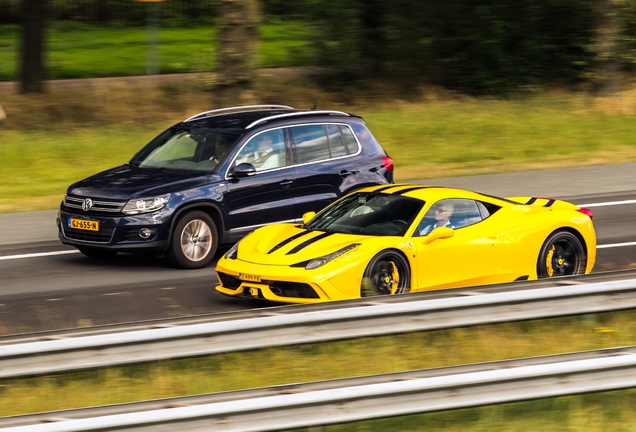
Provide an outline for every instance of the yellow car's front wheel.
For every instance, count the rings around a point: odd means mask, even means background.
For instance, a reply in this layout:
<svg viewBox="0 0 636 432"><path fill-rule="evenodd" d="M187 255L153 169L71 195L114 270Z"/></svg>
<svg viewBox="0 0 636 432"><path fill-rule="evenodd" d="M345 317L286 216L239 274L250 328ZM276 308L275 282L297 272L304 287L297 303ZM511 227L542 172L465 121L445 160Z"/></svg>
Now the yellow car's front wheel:
<svg viewBox="0 0 636 432"><path fill-rule="evenodd" d="M388 251L384 251L375 256L368 265L363 275L361 290L361 297L381 295L388 295L404 293L410 291L410 268L408 262L398 251Z"/></svg>
<svg viewBox="0 0 636 432"><path fill-rule="evenodd" d="M546 278L560 276L576 275L585 273L587 258L585 248L577 236L568 231L556 231L547 238L540 252L537 264L537 274L539 278Z"/></svg>

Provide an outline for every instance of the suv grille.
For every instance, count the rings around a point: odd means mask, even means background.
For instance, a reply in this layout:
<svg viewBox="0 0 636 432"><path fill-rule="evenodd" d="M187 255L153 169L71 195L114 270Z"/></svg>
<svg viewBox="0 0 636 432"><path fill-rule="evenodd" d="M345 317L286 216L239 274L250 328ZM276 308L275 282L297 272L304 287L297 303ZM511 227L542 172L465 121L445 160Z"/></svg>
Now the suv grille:
<svg viewBox="0 0 636 432"><path fill-rule="evenodd" d="M109 213L109 214L121 212L127 201L122 201L99 198L92 198L92 207L87 211L83 210L83 203L88 197L82 197L71 195L66 195L64 202L64 206L69 209L77 209L82 211L87 214L92 214Z"/></svg>
<svg viewBox="0 0 636 432"><path fill-rule="evenodd" d="M73 230L63 226L64 236L69 239L94 243L110 243L114 233L115 228L103 228L98 232L94 232L79 230Z"/></svg>

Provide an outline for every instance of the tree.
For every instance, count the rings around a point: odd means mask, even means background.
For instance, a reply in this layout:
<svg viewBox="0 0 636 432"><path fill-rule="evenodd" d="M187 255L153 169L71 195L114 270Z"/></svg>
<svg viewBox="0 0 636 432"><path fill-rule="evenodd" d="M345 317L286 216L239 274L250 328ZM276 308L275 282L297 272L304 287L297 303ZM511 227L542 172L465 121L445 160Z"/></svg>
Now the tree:
<svg viewBox="0 0 636 432"><path fill-rule="evenodd" d="M44 85L43 81L45 77L44 64L44 44L45 18L48 0L22 0L23 10L22 43L21 52L20 91L22 94L29 93L40 93L44 92Z"/></svg>
<svg viewBox="0 0 636 432"><path fill-rule="evenodd" d="M600 96L610 96L616 94L619 89L619 60L617 55L618 37L620 24L618 13L618 9L615 4L615 0L594 0L595 30L595 56L594 79L594 86L596 93Z"/></svg>
<svg viewBox="0 0 636 432"><path fill-rule="evenodd" d="M258 28L261 13L258 0L221 0L219 12L218 39L218 68L217 89L224 105L233 105L238 103L244 90L252 87L255 79L255 70L259 63L258 52Z"/></svg>

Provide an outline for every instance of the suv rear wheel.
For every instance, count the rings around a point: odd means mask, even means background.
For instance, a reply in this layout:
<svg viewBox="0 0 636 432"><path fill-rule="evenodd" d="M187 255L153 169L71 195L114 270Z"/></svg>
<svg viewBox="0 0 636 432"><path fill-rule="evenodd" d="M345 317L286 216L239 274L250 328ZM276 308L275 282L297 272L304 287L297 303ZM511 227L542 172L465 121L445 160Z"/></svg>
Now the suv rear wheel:
<svg viewBox="0 0 636 432"><path fill-rule="evenodd" d="M211 217L203 211L192 211L182 216L176 224L172 233L170 245L166 255L170 263L175 266L187 269L193 269L206 267L213 259L217 249L218 241L218 233L216 225Z"/></svg>

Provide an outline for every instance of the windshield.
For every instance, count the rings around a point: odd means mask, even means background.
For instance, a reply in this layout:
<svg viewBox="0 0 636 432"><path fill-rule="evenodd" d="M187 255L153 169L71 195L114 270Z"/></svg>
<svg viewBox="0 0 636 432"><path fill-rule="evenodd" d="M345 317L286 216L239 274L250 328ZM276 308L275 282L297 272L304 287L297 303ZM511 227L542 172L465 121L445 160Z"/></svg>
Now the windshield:
<svg viewBox="0 0 636 432"><path fill-rule="evenodd" d="M240 135L223 133L204 128L189 130L185 129L171 128L158 136L139 152L130 163L143 168L157 168L208 172L213 170L223 159L231 147L238 139Z"/></svg>
<svg viewBox="0 0 636 432"><path fill-rule="evenodd" d="M382 236L403 236L411 225L424 204L421 200L395 195L371 192L360 192L348 196L340 200L319 214L307 224L307 228L311 229L350 234L364 234Z"/></svg>

